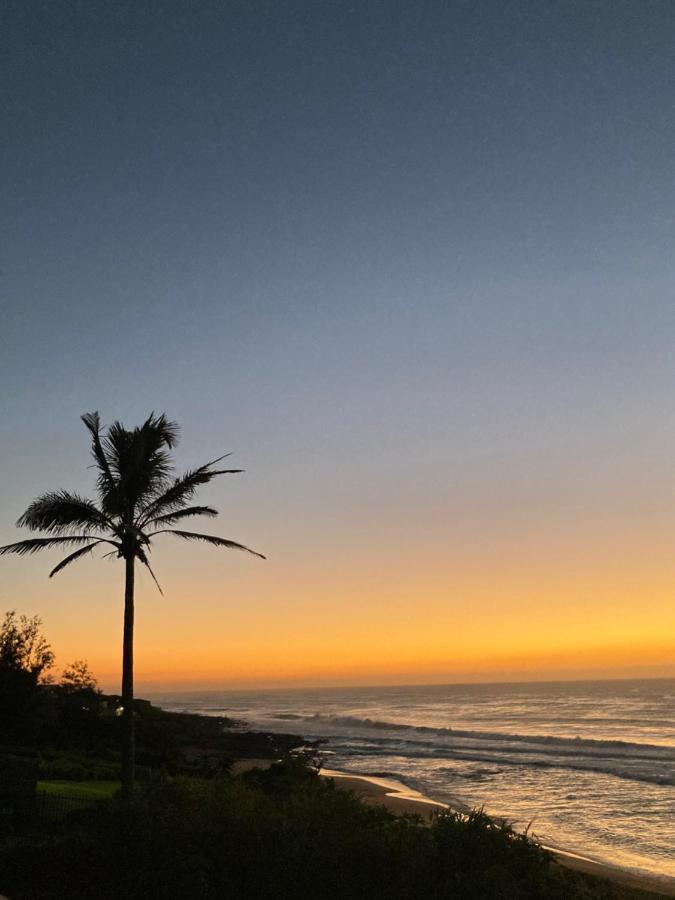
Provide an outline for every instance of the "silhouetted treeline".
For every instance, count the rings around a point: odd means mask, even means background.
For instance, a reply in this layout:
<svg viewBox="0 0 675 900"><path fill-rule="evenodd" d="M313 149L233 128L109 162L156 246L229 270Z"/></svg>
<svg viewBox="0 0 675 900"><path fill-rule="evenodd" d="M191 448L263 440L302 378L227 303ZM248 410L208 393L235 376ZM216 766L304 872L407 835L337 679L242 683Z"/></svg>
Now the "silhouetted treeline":
<svg viewBox="0 0 675 900"><path fill-rule="evenodd" d="M62 685L39 685L29 706L24 708L22 717L13 717L14 728L0 732L0 781L3 757L29 756L38 759L38 771L41 778L73 780L116 780L120 778L120 731L123 723L117 713L122 699L116 695L106 695L93 688L68 689ZM227 770L234 758L279 758L305 743L301 736L240 730L234 721L226 718L166 712L143 700L135 700L135 713L138 745L137 756L140 777L149 777L154 773L212 776Z"/></svg>
<svg viewBox="0 0 675 900"><path fill-rule="evenodd" d="M9 611L0 625L0 783L3 779L3 759L8 760L5 767L10 769L17 759L35 758L39 777L72 780L116 780L120 778L122 722L120 696L102 694L85 661L79 659L65 668L58 684L48 676L55 657L40 628L40 618L21 616ZM233 759L245 757L277 758L304 743L301 737L239 730L232 719L166 712L141 699L134 701L134 718L137 735L137 757L140 775L145 778L153 772L211 775L225 770Z"/></svg>

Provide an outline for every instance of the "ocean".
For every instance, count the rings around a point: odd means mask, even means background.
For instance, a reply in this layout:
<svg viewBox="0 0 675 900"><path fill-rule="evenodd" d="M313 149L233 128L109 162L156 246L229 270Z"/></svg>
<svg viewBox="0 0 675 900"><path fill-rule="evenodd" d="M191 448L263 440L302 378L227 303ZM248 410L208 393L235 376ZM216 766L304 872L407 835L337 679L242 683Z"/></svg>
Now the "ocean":
<svg viewBox="0 0 675 900"><path fill-rule="evenodd" d="M297 733L312 739L323 738L326 767L356 774L394 778L436 800L451 803L456 800L513 822L518 829L527 827L542 843L633 870L675 877L675 679L578 682L450 685L156 694L149 699L166 709L234 717L262 730Z"/></svg>

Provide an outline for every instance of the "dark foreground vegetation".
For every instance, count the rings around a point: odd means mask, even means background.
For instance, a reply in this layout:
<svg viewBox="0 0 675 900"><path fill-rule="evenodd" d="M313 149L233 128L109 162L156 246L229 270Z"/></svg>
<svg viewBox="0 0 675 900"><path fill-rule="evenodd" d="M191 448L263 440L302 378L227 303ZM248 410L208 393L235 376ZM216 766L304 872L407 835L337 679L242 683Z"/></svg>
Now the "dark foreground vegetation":
<svg viewBox="0 0 675 900"><path fill-rule="evenodd" d="M141 898L261 898L322 898L340 900L415 898L509 898L560 898L624 898L646 896L566 871L551 863L547 854L524 838L476 813L469 816L441 815L430 828L410 818L395 818L382 807L371 807L322 778L301 760L289 760L266 772L254 771L242 777L154 777L141 784L130 801L115 799L100 801L59 821L7 831L0 847L0 888L14 900L75 900Z"/></svg>

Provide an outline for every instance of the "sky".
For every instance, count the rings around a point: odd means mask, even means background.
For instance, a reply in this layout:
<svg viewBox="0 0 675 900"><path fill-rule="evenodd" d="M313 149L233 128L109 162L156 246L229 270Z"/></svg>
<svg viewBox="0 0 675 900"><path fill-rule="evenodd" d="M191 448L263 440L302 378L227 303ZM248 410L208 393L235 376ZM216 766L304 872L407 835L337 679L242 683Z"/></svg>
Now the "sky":
<svg viewBox="0 0 675 900"><path fill-rule="evenodd" d="M151 689L675 675L675 201L675 6L668 0L268 2L7 1L0 10L0 385L0 543L21 539L13 523L34 497L55 487L93 493L84 411L134 426L156 409L183 426L175 461L181 470L231 450L245 474L221 479L199 496L222 511L202 528L261 550L268 560L188 544L157 543L153 560L165 596L140 574L136 636L136 684ZM104 687L116 687L121 666L122 564L93 557L48 580L58 555L1 559L0 608L40 616L61 665L85 657Z"/></svg>

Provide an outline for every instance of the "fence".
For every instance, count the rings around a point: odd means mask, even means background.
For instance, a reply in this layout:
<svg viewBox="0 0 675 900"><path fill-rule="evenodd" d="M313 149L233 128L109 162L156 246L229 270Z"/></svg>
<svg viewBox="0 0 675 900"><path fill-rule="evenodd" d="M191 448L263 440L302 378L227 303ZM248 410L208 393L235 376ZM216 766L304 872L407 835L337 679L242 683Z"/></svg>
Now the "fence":
<svg viewBox="0 0 675 900"><path fill-rule="evenodd" d="M53 822L60 822L66 820L71 813L76 813L104 802L97 798L75 797L38 790L34 796L31 806L31 814L35 819Z"/></svg>
<svg viewBox="0 0 675 900"><path fill-rule="evenodd" d="M26 817L29 813L34 798L37 781L37 759L33 756L23 757L13 754L2 753L0 757L0 817L3 821L8 817Z"/></svg>

